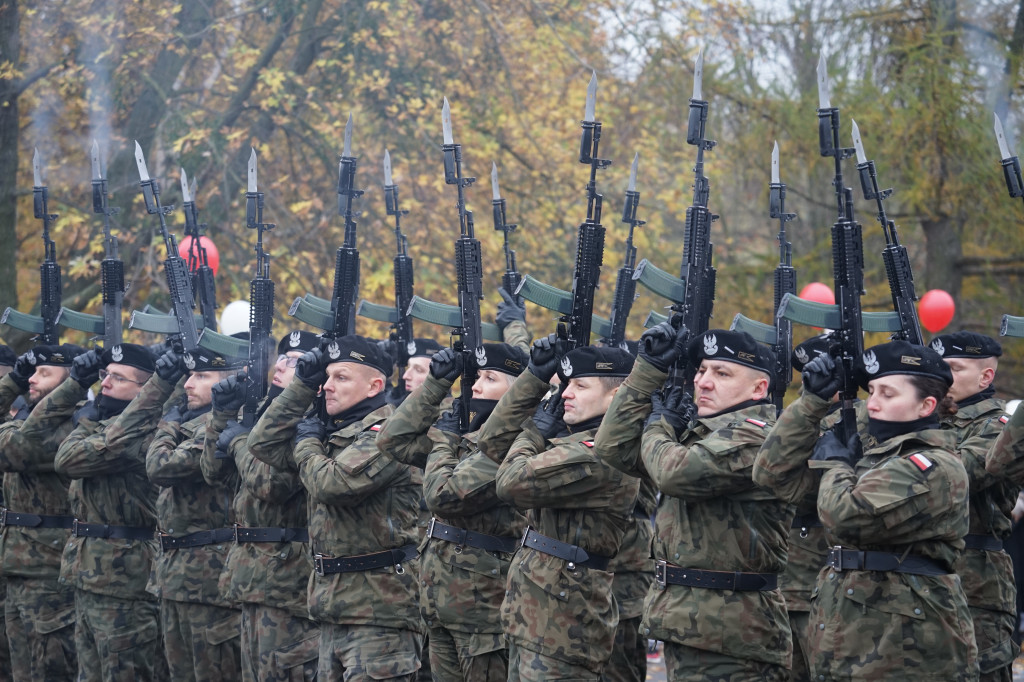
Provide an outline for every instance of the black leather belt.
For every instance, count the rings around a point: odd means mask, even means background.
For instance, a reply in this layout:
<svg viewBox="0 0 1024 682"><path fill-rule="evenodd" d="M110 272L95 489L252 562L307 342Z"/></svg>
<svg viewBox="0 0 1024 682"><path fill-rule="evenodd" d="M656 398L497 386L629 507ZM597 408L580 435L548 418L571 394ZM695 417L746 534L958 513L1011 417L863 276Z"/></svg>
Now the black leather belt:
<svg viewBox="0 0 1024 682"><path fill-rule="evenodd" d="M590 554L578 546L556 540L543 535L527 527L521 541L521 545L550 555L568 562L570 571L577 566L606 571L611 557Z"/></svg>
<svg viewBox="0 0 1024 682"><path fill-rule="evenodd" d="M304 528L260 527L249 527L235 526L233 538L235 542L241 543L252 542L296 542L309 543L308 529Z"/></svg>
<svg viewBox="0 0 1024 682"><path fill-rule="evenodd" d="M370 570L387 566L395 566L397 574L401 574L405 572L402 566L403 561L416 558L419 554L416 545L410 545L399 548L370 554L346 557L332 558L321 555L314 556L314 568L319 575L323 575Z"/></svg>
<svg viewBox="0 0 1024 682"><path fill-rule="evenodd" d="M975 550L990 551L997 552L1003 550L1003 541L988 535L974 534L969 534L964 537L965 544L965 548Z"/></svg>
<svg viewBox="0 0 1024 682"><path fill-rule="evenodd" d="M519 540L514 537L493 536L464 529L449 525L432 518L427 530L428 537L435 538L456 544L456 552L462 551L458 548L468 546L492 552L500 552L508 554L514 554L519 545Z"/></svg>
<svg viewBox="0 0 1024 682"><path fill-rule="evenodd" d="M79 522L76 518L71 525L71 537L90 537L114 539L143 540L149 540L154 538L154 528L122 526Z"/></svg>
<svg viewBox="0 0 1024 682"><path fill-rule="evenodd" d="M819 517L815 514L805 514L803 515L797 515L794 519L791 525L791 528L805 528L824 527Z"/></svg>
<svg viewBox="0 0 1024 682"><path fill-rule="evenodd" d="M904 557L899 554L886 552L850 550L837 546L831 549L825 563L837 572L841 572L845 570L860 570L897 572L920 575L944 575L953 572L942 567L936 562L928 558L916 555L908 555Z"/></svg>
<svg viewBox="0 0 1024 682"><path fill-rule="evenodd" d="M716 571L680 567L671 565L659 559L656 563L655 580L661 590L669 584L720 590L743 591L769 591L777 588L777 574Z"/></svg>
<svg viewBox="0 0 1024 682"><path fill-rule="evenodd" d="M7 526L14 526L36 528L58 528L71 529L74 522L74 517L70 516L42 515L12 512L6 508L0 511L0 528Z"/></svg>
<svg viewBox="0 0 1024 682"><path fill-rule="evenodd" d="M202 546L231 541L235 538L235 528L222 528L195 532L184 536L174 536L162 533L156 535L160 543L162 551Z"/></svg>

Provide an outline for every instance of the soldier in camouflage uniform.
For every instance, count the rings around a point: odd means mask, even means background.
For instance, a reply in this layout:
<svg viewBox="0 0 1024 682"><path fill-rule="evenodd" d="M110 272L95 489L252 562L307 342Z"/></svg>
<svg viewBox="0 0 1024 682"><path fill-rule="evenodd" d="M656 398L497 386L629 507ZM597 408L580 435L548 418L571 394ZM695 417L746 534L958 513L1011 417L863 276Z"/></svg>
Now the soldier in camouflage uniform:
<svg viewBox="0 0 1024 682"><path fill-rule="evenodd" d="M1004 477L1018 485L1024 485L1024 409L1017 408L1012 415L1003 414L999 420L1004 423L1004 428L996 439L986 457L986 470L989 474L999 477Z"/></svg>
<svg viewBox="0 0 1024 682"><path fill-rule="evenodd" d="M248 682L285 682L298 679L310 680L316 677L320 638L319 624L310 619L306 591L312 566L308 550L307 496L295 468L277 468L254 458L245 445L249 430L235 420L245 400L244 378L232 376L215 385L212 392L213 410L207 426L202 462L204 476L211 485L229 484L236 489L232 506L236 535L220 577L220 591L225 598L241 605L241 647L242 679ZM292 382L298 357L318 346L320 338L311 333L295 330L280 338L278 356L268 395L261 408L261 413Z"/></svg>
<svg viewBox="0 0 1024 682"><path fill-rule="evenodd" d="M410 355L406 369L401 378L404 383L405 395L407 396L417 389L427 379L431 359L434 354L442 350L442 346L436 341L428 338L414 338L414 349Z"/></svg>
<svg viewBox="0 0 1024 682"><path fill-rule="evenodd" d="M0 425L0 469L3 473L5 507L0 518L0 556L7 581L6 613L6 634L10 641L10 671L14 680L70 679L77 673L77 661L74 651L74 591L71 586L58 583L61 555L72 524L68 499L69 480L54 473L54 458L59 445L72 429L70 414L62 423L41 425L45 421L23 410L15 419ZM67 379L72 361L85 350L67 343L59 346L37 346L23 356L14 369L0 380L0 413L6 414L16 396L26 392L30 409Z"/></svg>
<svg viewBox="0 0 1024 682"><path fill-rule="evenodd" d="M514 380L525 368L529 356L520 348L506 344L483 344L484 356L477 356L479 376L472 389L470 432L461 434L457 416L448 411L432 430L437 411L461 371L462 356L447 348L434 356L426 379L385 423L377 439L377 446L403 462L422 467L426 456L423 494L433 516L421 546L420 571L420 605L430 632L430 665L436 679L493 682L508 678L508 654L502 629L500 611L509 564L525 527L525 517L497 497L494 484L498 466L477 448L478 429Z"/></svg>
<svg viewBox="0 0 1024 682"><path fill-rule="evenodd" d="M75 587L78 680L167 680L167 666L161 644L157 601L144 589L158 548L154 538L156 489L145 474L145 455L155 431L158 414L125 413L125 408L141 391L155 366L147 348L133 344L119 344L104 350L101 356L92 350L74 359L70 378L43 400L41 417L51 421L54 428L74 412L77 426L58 448L55 464L56 472L71 478L70 501L75 520L72 536L63 553L60 580ZM96 378L103 378L97 399L75 410Z"/></svg>
<svg viewBox="0 0 1024 682"><path fill-rule="evenodd" d="M854 432L845 443L831 430L819 439L820 423L841 383L840 370L827 354L813 360L803 368L804 393L784 412L764 444L758 463L765 471L760 480L769 481L782 497L790 498L808 485L807 467L821 472L817 509L833 549L819 575L811 607L809 637L812 679L977 680L977 651L966 598L953 567L968 528L968 478L955 452L955 433L939 429L938 411L952 402L945 397L953 376L939 355L929 348L898 341L869 349L858 364L858 383L868 390L869 439L861 457L861 437Z"/></svg>
<svg viewBox="0 0 1024 682"><path fill-rule="evenodd" d="M239 639L240 611L219 593L218 582L233 535L229 517L230 490L223 484L210 485L203 479L200 460L204 445L206 423L210 415L212 386L244 365L246 359L227 357L202 349L194 349L181 356L170 349L156 363L156 371L125 413L163 414L146 456L146 472L152 482L161 487L156 507L160 550L147 590L159 597L164 646L172 680L235 680L240 676ZM183 401L164 406L175 387L185 376Z"/></svg>
<svg viewBox="0 0 1024 682"><path fill-rule="evenodd" d="M640 342L640 355L596 437L596 449L600 458L619 469L651 478L662 494L655 520L654 556L657 561L655 581L645 603L642 634L665 642L664 653L669 680L787 680L791 657L791 640L785 604L776 582L785 565L786 541L794 510L750 481L751 466L776 412L767 397L773 360L770 352L745 333L713 329L686 342L686 330L668 322L646 331ZM682 386L661 393L670 369L684 351L695 368L693 405L684 400Z"/></svg>
<svg viewBox="0 0 1024 682"><path fill-rule="evenodd" d="M372 341L353 334L331 341L322 352L319 348L300 357L296 369L296 379L270 405L248 437L247 448L257 458L279 468L295 465L312 504L308 529L315 561L309 589L310 615L321 622L319 677L323 680L414 680L418 669L424 628L417 606L417 519L423 479L417 470L399 462L377 448L375 440L381 424L394 410L385 403L384 386L393 361ZM325 422L315 415L302 419L322 384Z"/></svg>
<svg viewBox="0 0 1024 682"><path fill-rule="evenodd" d="M11 672L12 665L8 640L6 633L6 626L3 613L4 609L3 605L6 599L6 579L0 570L0 682L7 682L12 679ZM17 355L6 345L0 343L0 377L4 376L12 370L17 360ZM17 408L13 405L0 413L0 424L10 418L16 417L21 408L20 404ZM1 499L0 504L4 504Z"/></svg>
<svg viewBox="0 0 1024 682"><path fill-rule="evenodd" d="M996 340L981 334L962 331L934 337L930 345L950 367L954 381L949 393L958 405L957 414L942 417L942 427L957 434L957 451L967 472L970 484L970 528L965 540L965 550L954 566L961 580L973 620L981 679L996 682L1012 682L1012 663L1018 652L1012 638L1016 624L1016 591L1011 557L1001 547L1012 531L1011 514L1021 487L1004 478L992 476L985 471L985 458L1003 427L1004 401L995 398L993 384L1002 348Z"/></svg>
<svg viewBox="0 0 1024 682"><path fill-rule="evenodd" d="M501 464L496 477L497 495L526 513L530 526L510 569L501 619L509 642L509 680L598 680L610 655L618 622L618 609L612 591L612 575L608 570L610 558L616 555L633 516L639 483L602 464L593 454L593 435L632 360L622 349L581 347L560 358L554 335L535 341L529 367L505 394L480 432L479 443L518 433L506 456L501 448L485 452ZM557 367L565 387L561 395L541 403Z"/></svg>

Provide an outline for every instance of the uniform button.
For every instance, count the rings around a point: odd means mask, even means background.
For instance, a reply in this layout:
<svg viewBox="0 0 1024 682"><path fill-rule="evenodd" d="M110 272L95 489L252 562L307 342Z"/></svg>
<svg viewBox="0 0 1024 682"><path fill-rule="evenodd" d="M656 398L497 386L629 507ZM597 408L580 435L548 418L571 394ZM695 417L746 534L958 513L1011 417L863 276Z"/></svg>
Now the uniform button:
<svg viewBox="0 0 1024 682"><path fill-rule="evenodd" d="M645 635L649 635L650 633L650 629L645 627L644 632Z"/></svg>
<svg viewBox="0 0 1024 682"><path fill-rule="evenodd" d="M492 575L496 575L498 572L498 570L496 569L492 569L491 571Z"/></svg>
<svg viewBox="0 0 1024 682"><path fill-rule="evenodd" d="M818 627L820 631L825 629L825 627L823 623L820 623Z"/></svg>
<svg viewBox="0 0 1024 682"><path fill-rule="evenodd" d="M55 540L51 543L55 545L56 545L60 543L60 541L59 540Z"/></svg>
<svg viewBox="0 0 1024 682"><path fill-rule="evenodd" d="M680 554L679 553L675 553L674 556L675 559L679 559L680 558Z"/></svg>
<svg viewBox="0 0 1024 682"><path fill-rule="evenodd" d="M823 675L819 675L817 679L820 680L824 680L825 678L825 676Z"/></svg>
<svg viewBox="0 0 1024 682"><path fill-rule="evenodd" d="M829 580L834 580L835 578L835 573L830 571L829 576Z"/></svg>
<svg viewBox="0 0 1024 682"><path fill-rule="evenodd" d="M564 591L560 591L559 595L560 597L564 597L565 596L565 592Z"/></svg>
<svg viewBox="0 0 1024 682"><path fill-rule="evenodd" d="M282 552L280 555L281 558L287 558L287 554L286 552Z"/></svg>
<svg viewBox="0 0 1024 682"><path fill-rule="evenodd" d="M922 612L920 608L915 608L914 611L915 615L921 615Z"/></svg>
<svg viewBox="0 0 1024 682"><path fill-rule="evenodd" d="M169 535L174 533L174 529L172 528L167 531Z"/></svg>
<svg viewBox="0 0 1024 682"><path fill-rule="evenodd" d="M426 586L427 584L426 580L422 580L421 582L422 586Z"/></svg>
<svg viewBox="0 0 1024 682"><path fill-rule="evenodd" d="M58 581L58 582L62 584L66 583L66 579L64 577L60 577Z"/></svg>
<svg viewBox="0 0 1024 682"><path fill-rule="evenodd" d="M853 595L854 594L854 590L851 588L850 587L847 591L848 596L849 595Z"/></svg>
<svg viewBox="0 0 1024 682"><path fill-rule="evenodd" d="M219 550L223 550L223 545L217 545L217 549Z"/></svg>

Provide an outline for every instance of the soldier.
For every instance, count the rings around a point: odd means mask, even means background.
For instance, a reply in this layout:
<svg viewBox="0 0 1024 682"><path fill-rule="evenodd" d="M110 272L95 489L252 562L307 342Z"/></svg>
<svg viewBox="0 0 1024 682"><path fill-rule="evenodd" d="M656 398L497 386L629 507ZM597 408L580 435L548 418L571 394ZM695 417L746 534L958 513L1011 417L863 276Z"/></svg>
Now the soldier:
<svg viewBox="0 0 1024 682"><path fill-rule="evenodd" d="M985 457L1003 428L1004 402L994 397L994 381L1002 349L999 343L986 335L965 331L935 336L929 346L940 354L952 372L953 384L949 391L958 408L955 414L941 416L942 428L952 430L957 436L957 450L970 482L970 529L965 539L965 550L953 566L960 577L973 620L981 679L996 682L1011 682L1012 664L1018 652L1012 638L1016 624L1016 591L1011 557L1002 549L1012 530L1011 514L1021 487L1004 478L990 475L985 470Z"/></svg>
<svg viewBox="0 0 1024 682"><path fill-rule="evenodd" d="M486 420L515 378L527 367L528 355L515 345L483 343L484 355L477 357L479 376L472 388L471 412L474 416L468 434L460 433L458 416L448 411L427 435L439 408L462 369L462 356L447 348L434 355L426 380L385 423L377 439L378 447L400 460L421 467L426 453L423 493L433 517L428 527L420 563L420 606L429 631L430 667L438 679L490 682L508 679L508 654L502 630L500 611L509 564L526 524L523 516L495 495L496 464L481 453L477 446L478 427Z"/></svg>
<svg viewBox="0 0 1024 682"><path fill-rule="evenodd" d="M318 675L324 680L416 679L424 629L417 606L417 519L422 481L418 471L399 462L377 448L375 440L381 424L393 411L382 392L393 361L373 341L352 334L330 342L324 352L317 348L298 359L295 380L270 405L247 438L247 448L257 458L279 468L296 467L312 504L309 527L315 569L308 588L310 615L322 623ZM315 415L302 419L323 385L322 411L328 422Z"/></svg>
<svg viewBox="0 0 1024 682"><path fill-rule="evenodd" d="M502 623L509 642L509 680L598 679L611 653L618 619L608 561L617 553L634 510L639 482L621 475L594 458L592 438L632 359L624 349L580 347L559 358L554 335L535 341L528 367L501 400L480 434L480 443L518 433L506 455L500 449L487 449L486 454L501 463L496 477L497 495L526 513L530 525L509 571L506 594L502 607ZM565 386L561 395L540 403L557 368Z"/></svg>
<svg viewBox="0 0 1024 682"><path fill-rule="evenodd" d="M205 428L210 415L212 386L244 366L246 359L226 357L201 348L179 354L169 350L156 362L156 371L126 413L163 414L146 455L146 472L152 482L162 487L156 505L160 551L147 589L161 599L160 610L165 652L173 680L235 680L240 675L239 640L240 611L219 593L218 582L234 532L230 526L228 502L230 491L224 484L210 485L203 480L200 459L204 446ZM166 404L174 388L187 375L183 385L184 400Z"/></svg>
<svg viewBox="0 0 1024 682"><path fill-rule="evenodd" d="M841 370L827 354L813 360L803 368L804 394L787 408L763 445L760 461L782 489L799 484L806 466L821 472L817 509L833 548L819 575L811 606L809 640L812 679L900 679L977 680L977 652L966 599L953 567L968 528L968 478L955 452L955 432L940 429L938 415L953 404L946 391L953 382L952 372L933 349L895 341L868 349L858 363L856 380L871 395L867 401L869 441L861 456L861 438L855 431L844 443L833 429L819 439L820 422L842 382Z"/></svg>
<svg viewBox="0 0 1024 682"><path fill-rule="evenodd" d="M232 375L212 388L213 411L207 426L202 462L204 476L211 486L227 482L236 488L232 507L236 542L230 547L218 585L224 598L241 604L241 649L242 679L251 682L286 682L293 679L315 679L320 636L319 624L310 619L306 591L312 566L308 551L307 496L294 467L279 469L254 458L245 445L249 430L235 420L245 400L244 377ZM261 411L265 411L293 380L298 357L318 346L319 337L309 332L296 330L281 337L273 379Z"/></svg>
<svg viewBox="0 0 1024 682"><path fill-rule="evenodd" d="M12 679L10 672L12 666L8 639L6 633L6 627L3 613L4 609L3 605L6 599L6 579L0 571L0 682L6 682ZM0 343L0 378L12 370L17 360L17 355L6 345ZM0 412L0 424L10 418L16 417L21 407L12 403L8 409ZM23 400L17 401L24 404ZM0 504L4 503L1 499Z"/></svg>
<svg viewBox="0 0 1024 682"><path fill-rule="evenodd" d="M61 554L73 522L68 501L69 480L54 473L54 459L58 446L73 428L69 415L61 422L44 419L41 414L25 410L15 419L0 425L0 469L3 473L5 507L0 518L0 550L3 572L7 579L5 632L10 642L10 672L15 680L70 679L78 672L74 647L74 589L58 582ZM85 351L81 347L64 344L59 346L37 345L17 362L13 370L0 379L0 413L6 413L15 396L27 393L29 410L67 379L73 359Z"/></svg>
<svg viewBox="0 0 1024 682"><path fill-rule="evenodd" d="M63 551L60 580L75 586L76 642L79 681L124 679L157 680L167 679L167 666L161 644L157 602L145 589L157 548L154 538L156 489L145 474L145 454L155 433L156 414L125 413L125 408L141 391L154 370L154 359L144 346L122 343L104 350L101 355L92 350L74 359L69 377L39 405L47 419L62 420L74 411L77 426L58 448L55 471L72 479L69 496L75 520L71 539ZM101 379L101 391L94 401L75 409L97 377Z"/></svg>
<svg viewBox="0 0 1024 682"><path fill-rule="evenodd" d="M401 378L404 382L406 395L410 394L420 386L428 376L430 363L432 356L443 348L436 340L426 338L414 338L415 349L410 355L407 367Z"/></svg>

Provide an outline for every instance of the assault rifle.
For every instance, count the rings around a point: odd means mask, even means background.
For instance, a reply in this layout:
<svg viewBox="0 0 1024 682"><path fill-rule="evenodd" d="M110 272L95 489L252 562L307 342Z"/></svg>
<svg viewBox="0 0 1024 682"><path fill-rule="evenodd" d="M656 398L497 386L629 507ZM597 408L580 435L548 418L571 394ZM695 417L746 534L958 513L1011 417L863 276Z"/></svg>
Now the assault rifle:
<svg viewBox="0 0 1024 682"><path fill-rule="evenodd" d="M857 123L852 121L853 140L858 162L857 168L864 197L868 200L874 199L877 207L877 219L885 232L886 246L883 252L883 259L895 312L899 315L901 324L899 333L892 335L894 339L904 340L921 346L923 342L917 311L914 304L917 299L912 272L906 248L900 243L895 223L887 217L884 201L892 195L893 189L879 190L874 160L867 160Z"/></svg>
<svg viewBox="0 0 1024 682"><path fill-rule="evenodd" d="M510 248L509 236L514 232L518 225L506 223L506 201L501 197L496 163L492 162L491 182L492 186L492 212L494 229L503 233L503 249L505 257L505 272L502 276L501 285L509 294L515 296L522 281L522 276L517 267L515 250Z"/></svg>
<svg viewBox="0 0 1024 682"><path fill-rule="evenodd" d="M644 225L645 221L636 218L640 194L636 189L638 161L638 153L636 153L631 168L629 182L624 201L622 217L622 221L630 225L625 245L624 261L617 274L611 317L611 333L606 339L607 344L613 347L625 348L625 335L627 319L636 296L636 281L633 277L635 271L637 250L633 245L634 228Z"/></svg>
<svg viewBox="0 0 1024 682"><path fill-rule="evenodd" d="M44 259L40 266L40 316L21 313L9 306L0 318L0 322L24 331L37 334L37 343L52 345L58 344L57 324L61 308L62 287L60 267L56 259L55 243L50 237L50 229L59 214L50 214L48 210L48 188L43 182L39 152L35 150L33 158L33 172L34 176L33 197L34 216L42 221L43 227Z"/></svg>
<svg viewBox="0 0 1024 682"><path fill-rule="evenodd" d="M1006 140L1001 122L997 114L994 114L994 130L1000 152L1004 178L1010 197L1015 198L1024 197L1024 183L1020 163L1017 155L1011 152Z"/></svg>
<svg viewBox="0 0 1024 682"><path fill-rule="evenodd" d="M199 223L198 210L195 201L196 183L194 177L190 189L186 172L182 167L180 179L183 199L183 210L186 221L184 235L191 238L188 251L187 266L192 275L191 282L194 298L194 304L198 305L204 321L205 328L215 330L217 326L216 307L216 295L213 269L209 266L206 248L199 239L207 225Z"/></svg>

